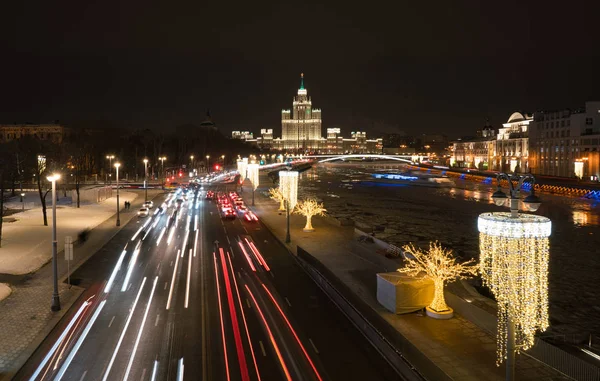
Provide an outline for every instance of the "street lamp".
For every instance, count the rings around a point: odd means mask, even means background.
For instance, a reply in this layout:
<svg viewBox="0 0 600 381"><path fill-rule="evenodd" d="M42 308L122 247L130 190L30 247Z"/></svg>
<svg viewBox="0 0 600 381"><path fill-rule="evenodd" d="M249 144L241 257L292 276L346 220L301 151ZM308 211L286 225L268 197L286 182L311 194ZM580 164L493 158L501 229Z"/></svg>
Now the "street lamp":
<svg viewBox="0 0 600 381"><path fill-rule="evenodd" d="M255 203L255 191L259 185L259 165L254 163L250 164L249 163L247 167L248 177L252 185L252 204L254 207Z"/></svg>
<svg viewBox="0 0 600 381"><path fill-rule="evenodd" d="M61 308L60 304L60 300L58 290L58 274L57 251L57 239L56 216L56 181L60 179L60 175L55 173L47 177L48 181L52 182L52 209L53 215L52 222L53 220L52 239L52 255L53 277L53 291L51 309L53 311L59 311Z"/></svg>
<svg viewBox="0 0 600 381"><path fill-rule="evenodd" d="M143 160L145 167L145 178L144 182L145 194L145 202L147 202L147 167L148 160L147 158L143 159Z"/></svg>
<svg viewBox="0 0 600 381"><path fill-rule="evenodd" d="M194 155L192 155L190 156L191 164L191 172L193 172L194 166Z"/></svg>
<svg viewBox="0 0 600 381"><path fill-rule="evenodd" d="M117 216L116 225L117 227L120 226L120 209L119 190L119 171L120 163L116 162L114 166L115 166L116 170L117 190Z"/></svg>
<svg viewBox="0 0 600 381"><path fill-rule="evenodd" d="M109 160L109 175L108 177L109 185L111 184L111 180L110 176L112 173L112 159L116 158L115 157L114 155L107 155L106 158L107 159Z"/></svg>
<svg viewBox="0 0 600 381"><path fill-rule="evenodd" d="M286 237L285 243L291 243L290 230L290 210L293 210L297 202L298 175L298 171L279 171L279 177L280 189L285 201L287 226Z"/></svg>
<svg viewBox="0 0 600 381"><path fill-rule="evenodd" d="M223 171L225 171L225 155L222 155L221 157L222 161Z"/></svg>
<svg viewBox="0 0 600 381"><path fill-rule="evenodd" d="M210 171L210 163L209 161L210 155L206 155L206 161L207 161L206 165L207 169L207 173L211 172Z"/></svg>
<svg viewBox="0 0 600 381"><path fill-rule="evenodd" d="M510 199L510 212L488 213L481 214L478 219L478 229L480 233L480 268L484 284L490 288L498 303L497 366L506 358L506 380L514 380L515 354L530 348L534 345L534 335L537 330L544 331L549 326L548 311L548 279L549 237L551 233L551 221L545 217L529 214L519 214L520 191L527 180L531 185L531 194L522 201L526 210L536 211L542 202L534 195L535 179L531 174L521 175L501 173L497 175L498 188L491 197L499 207ZM507 180L510 193L510 198L499 188L501 179Z"/></svg>
<svg viewBox="0 0 600 381"><path fill-rule="evenodd" d="M164 188L164 183L162 179L164 178L164 161L167 159L166 156L161 156L163 157L159 157L159 161L161 161L161 188Z"/></svg>
<svg viewBox="0 0 600 381"><path fill-rule="evenodd" d="M20 192L22 207L22 212L24 212L24 200L25 194L23 191L21 194Z"/></svg>

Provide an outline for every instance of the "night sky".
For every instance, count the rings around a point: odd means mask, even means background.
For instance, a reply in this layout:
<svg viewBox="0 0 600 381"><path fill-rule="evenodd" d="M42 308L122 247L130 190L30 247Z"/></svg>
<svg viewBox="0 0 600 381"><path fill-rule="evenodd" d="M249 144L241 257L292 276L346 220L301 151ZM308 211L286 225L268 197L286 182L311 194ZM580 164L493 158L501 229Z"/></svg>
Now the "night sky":
<svg viewBox="0 0 600 381"><path fill-rule="evenodd" d="M600 8L597 2L450 1L436 2L330 2L326 5L301 1L287 3L204 1L119 1L13 1L0 9L0 123L61 121L66 124L83 125L89 121L167 131L176 125L202 122L208 107L216 123L228 135L231 130L249 130L257 134L261 128L272 128L280 135L280 109L289 108L299 84L299 74L303 71L313 106L323 109L323 127L341 127L344 136L357 129L369 132L444 133L451 138L474 134L488 119L498 127L514 110L529 111L583 106L585 100L600 100Z"/></svg>

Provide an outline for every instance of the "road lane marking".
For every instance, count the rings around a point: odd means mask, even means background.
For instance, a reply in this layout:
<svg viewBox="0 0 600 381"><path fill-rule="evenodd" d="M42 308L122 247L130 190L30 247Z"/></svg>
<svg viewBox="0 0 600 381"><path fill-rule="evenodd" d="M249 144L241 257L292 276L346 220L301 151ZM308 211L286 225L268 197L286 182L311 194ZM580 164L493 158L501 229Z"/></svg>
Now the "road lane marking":
<svg viewBox="0 0 600 381"><path fill-rule="evenodd" d="M231 244L229 236L226 236L226 238L229 244Z"/></svg>
<svg viewBox="0 0 600 381"><path fill-rule="evenodd" d="M158 324L160 314L157 314L157 316L155 322L155 326L159 325Z"/></svg>
<svg viewBox="0 0 600 381"><path fill-rule="evenodd" d="M225 234L227 234L227 231L225 226L223 226L223 231L224 229Z"/></svg>
<svg viewBox="0 0 600 381"><path fill-rule="evenodd" d="M249 299L246 298L246 300L249 310L251 307L251 303L250 305Z"/></svg>
<svg viewBox="0 0 600 381"><path fill-rule="evenodd" d="M275 278L275 276L273 272L271 271L269 272L272 277Z"/></svg>
<svg viewBox="0 0 600 381"><path fill-rule="evenodd" d="M127 289L128 292L131 288L132 286L132 283L130 283Z"/></svg>
<svg viewBox="0 0 600 381"><path fill-rule="evenodd" d="M116 316L113 316L111 320L110 321L109 325L108 326L109 329L113 323L114 320Z"/></svg>
<svg viewBox="0 0 600 381"><path fill-rule="evenodd" d="M107 379L115 359L124 337L131 320L132 316L135 311L136 306L147 279L145 276L144 278L132 307L129 315L125 325L118 342L116 346L110 361L106 371L104 374L103 381L106 381Z"/></svg>
<svg viewBox="0 0 600 381"><path fill-rule="evenodd" d="M317 348L311 338L309 338L309 341L311 344L316 353L319 354L319 352Z"/></svg>
<svg viewBox="0 0 600 381"><path fill-rule="evenodd" d="M249 234L249 233L245 226L243 226L244 229L247 234Z"/></svg>
<svg viewBox="0 0 600 381"><path fill-rule="evenodd" d="M139 343L147 317L152 301L158 279L158 276L156 276L153 285L147 304L141 324L138 333L129 361L124 378L124 381L127 380L136 354ZM145 368L144 371L145 374Z"/></svg>
<svg viewBox="0 0 600 381"><path fill-rule="evenodd" d="M169 282L165 282L164 287L163 289L166 290L168 283Z"/></svg>
<svg viewBox="0 0 600 381"><path fill-rule="evenodd" d="M80 379L79 380L79 381L83 381L88 371L86 371L88 370L84 371Z"/></svg>
<svg viewBox="0 0 600 381"><path fill-rule="evenodd" d="M292 306L288 298L286 297L284 297L285 300L287 304L291 307Z"/></svg>
<svg viewBox="0 0 600 381"><path fill-rule="evenodd" d="M263 344L262 341L259 340L259 345L260 345L263 356L266 357L267 355Z"/></svg>
<svg viewBox="0 0 600 381"><path fill-rule="evenodd" d="M141 378L140 376L140 381L143 381L144 380L147 369L145 368L144 367L142 374Z"/></svg>

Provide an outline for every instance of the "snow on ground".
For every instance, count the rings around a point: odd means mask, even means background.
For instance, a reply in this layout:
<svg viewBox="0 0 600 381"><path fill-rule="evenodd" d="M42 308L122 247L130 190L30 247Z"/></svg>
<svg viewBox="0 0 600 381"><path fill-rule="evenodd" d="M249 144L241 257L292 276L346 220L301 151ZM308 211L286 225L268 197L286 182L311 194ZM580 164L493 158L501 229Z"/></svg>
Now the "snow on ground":
<svg viewBox="0 0 600 381"><path fill-rule="evenodd" d="M477 216L484 212L508 211L502 207L495 206L490 197L494 190L488 185L457 181L457 187L448 189L407 186L386 186L379 184L362 185L358 180L368 177L372 170L321 165L301 174L299 199L314 196L323 201L331 217L353 219L357 227L366 230L374 227L376 237L397 246L402 246L411 242L426 247L430 241L438 240L464 258L479 258L479 241L477 229ZM536 214L544 215L552 219L553 227L551 240L549 287L551 333L578 334L600 334L600 293L597 288L600 265L600 203L576 198L567 198L541 194L542 205Z"/></svg>
<svg viewBox="0 0 600 381"><path fill-rule="evenodd" d="M16 222L4 223L2 235L2 246L0 250L0 273L16 275L20 275L36 271L52 258L52 209L50 205L47 209L48 226L44 226L41 208L36 208L12 215ZM63 251L65 236L71 236L74 242L79 232L87 228L92 229L116 213L116 196L97 204L81 204L80 209L68 204L61 204L61 199L57 204L57 229L58 251ZM132 201L137 197L137 193L122 191L120 195L121 208L125 201Z"/></svg>
<svg viewBox="0 0 600 381"><path fill-rule="evenodd" d="M0 283L0 301L4 300L6 298L10 295L12 291L9 285L5 283Z"/></svg>

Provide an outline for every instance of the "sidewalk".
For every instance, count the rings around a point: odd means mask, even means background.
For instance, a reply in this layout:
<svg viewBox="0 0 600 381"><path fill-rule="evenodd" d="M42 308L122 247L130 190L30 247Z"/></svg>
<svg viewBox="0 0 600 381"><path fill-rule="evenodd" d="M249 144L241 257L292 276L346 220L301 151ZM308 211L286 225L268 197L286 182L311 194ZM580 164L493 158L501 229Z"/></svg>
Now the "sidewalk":
<svg viewBox="0 0 600 381"><path fill-rule="evenodd" d="M36 272L23 275L14 275L0 274L0 282L10 283L13 293L0 303L0 380L8 380L20 368L84 290L76 286L70 287L64 282L67 276L67 265L63 253L64 245L59 242L58 249L59 290L62 310L55 313L50 310L52 290L52 263L47 263ZM105 245L121 229L116 227L116 213L102 210L103 222L98 217L94 217L95 225L86 242L74 246L74 259L69 267L72 272ZM137 209L143 202L144 198L141 192L122 192L121 197L121 205L124 201L123 194L128 193L127 199L133 200L131 209L127 211L122 209L120 215L121 227L125 226L136 214ZM49 243L43 245L37 241L33 241L28 237L36 237L35 233L20 237L22 241L12 240L14 246L24 247L27 251L36 254L35 248L41 246L50 247ZM58 238L63 239L66 234L72 234L67 230L59 231ZM161 191L148 191L149 200ZM41 221L41 210L32 210ZM50 234L51 227L41 227L45 229L44 235ZM78 232L89 224L76 227ZM106 201L115 208L116 201ZM50 259L51 253L46 258ZM59 225L63 222L59 219Z"/></svg>
<svg viewBox="0 0 600 381"><path fill-rule="evenodd" d="M505 380L505 366L496 367L496 338L457 314L451 320L439 320L428 318L419 313L396 315L388 311L376 301L376 273L393 271L398 268L398 263L376 253L376 250L356 241L353 227L338 227L333 219L316 217L312 219L315 232L307 233L302 231L305 221L304 216L292 215L290 221L292 242L286 246L295 254L298 245L303 248L335 274L341 281L451 378L455 380L475 381L486 380ZM283 242L286 232L285 213L279 214L277 203L262 195L269 187L260 187L255 193L255 212L266 226ZM516 368L516 376L518 380L569 380L564 375L526 355L517 355ZM249 206L251 203L251 193L245 191L242 195Z"/></svg>
<svg viewBox="0 0 600 381"><path fill-rule="evenodd" d="M48 226L44 226L41 208L35 208L11 215L16 221L3 224L2 243L0 250L0 274L22 275L35 272L51 259L52 253L52 208L50 196L47 208L47 214ZM64 250L64 240L66 236L71 236L73 241L77 240L78 233L87 228L92 229L116 213L116 197L112 197L102 202L95 204L82 204L80 208L67 204L61 204L66 198L59 200L56 208L58 251ZM120 192L120 199L121 207L125 201L132 201L138 196L132 192Z"/></svg>

